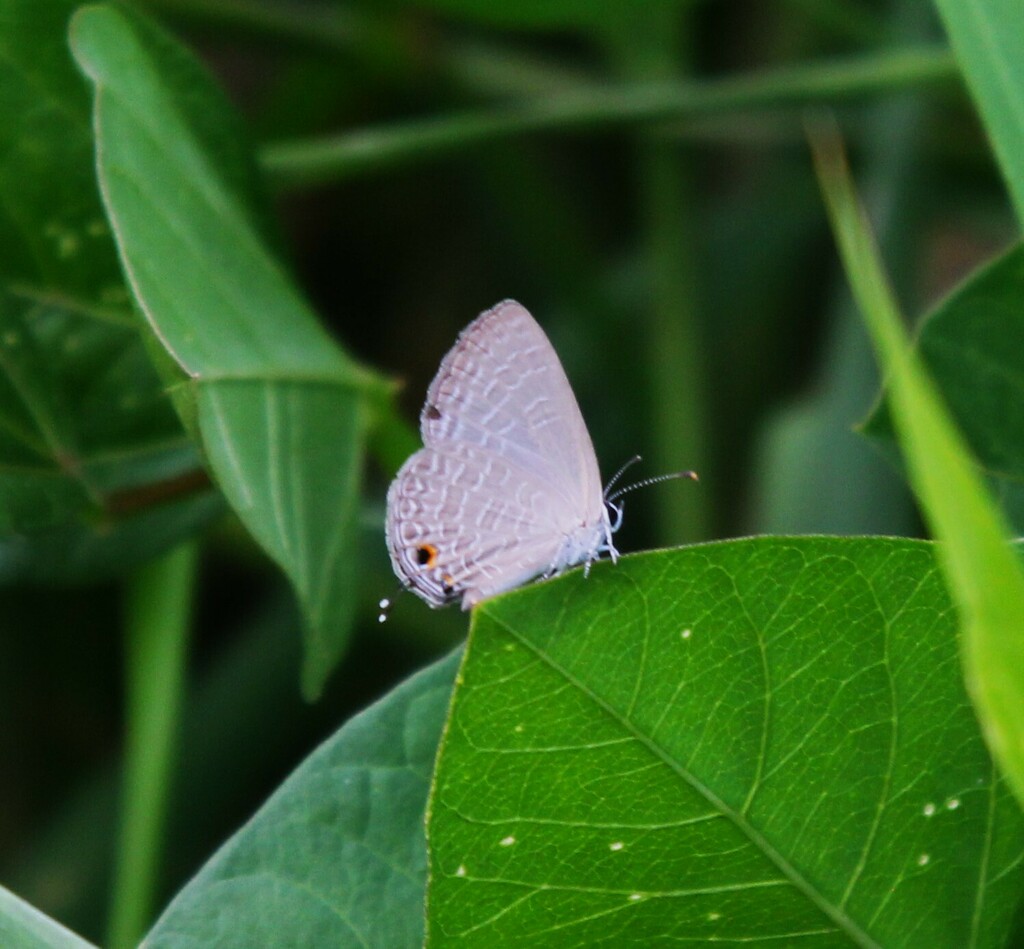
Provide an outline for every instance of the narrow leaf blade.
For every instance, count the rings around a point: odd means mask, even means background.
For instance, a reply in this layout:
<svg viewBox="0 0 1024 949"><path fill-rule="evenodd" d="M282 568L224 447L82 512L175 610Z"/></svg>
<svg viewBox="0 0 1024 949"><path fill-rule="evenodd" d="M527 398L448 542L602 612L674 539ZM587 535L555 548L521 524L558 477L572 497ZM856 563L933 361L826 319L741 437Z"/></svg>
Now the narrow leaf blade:
<svg viewBox="0 0 1024 949"><path fill-rule="evenodd" d="M1024 804L1024 592L1024 577L1019 558L1008 543L1009 531L976 470L968 446L950 418L936 389L909 347L892 294L877 256L836 138L816 138L815 159L839 248L856 298L870 330L880 362L887 372L892 412L912 484L934 536L943 543L939 549L947 581L960 615L963 632L963 657L966 680L989 745L1020 800Z"/></svg>

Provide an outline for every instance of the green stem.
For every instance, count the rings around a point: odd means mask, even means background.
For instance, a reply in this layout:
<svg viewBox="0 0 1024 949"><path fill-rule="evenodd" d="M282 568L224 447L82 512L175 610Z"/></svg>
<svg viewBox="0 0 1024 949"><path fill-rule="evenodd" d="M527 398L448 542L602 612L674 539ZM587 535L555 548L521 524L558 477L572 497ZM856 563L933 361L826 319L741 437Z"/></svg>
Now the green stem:
<svg viewBox="0 0 1024 949"><path fill-rule="evenodd" d="M952 55L943 48L918 48L715 80L667 81L575 89L523 101L518 104L361 130L332 137L279 143L265 147L260 155L265 169L281 185L308 184L373 172L457 151L467 147L545 130L573 130L686 119L746 110L802 106L954 80L958 75Z"/></svg>
<svg viewBox="0 0 1024 949"><path fill-rule="evenodd" d="M651 282L643 333L648 376L648 433L647 466L654 472L691 469L707 475L704 373L700 356L701 327L696 276L696 206L690 157L686 148L677 141L647 133L638 136L636 162L643 247ZM630 79L651 78L670 80L686 72L690 57L685 17L677 6L650 8L640 23L634 16L631 29L618 29L606 35L606 43L622 74ZM708 488L676 485L657 491L657 541L664 543L701 540L709 536L711 517Z"/></svg>
<svg viewBox="0 0 1024 949"><path fill-rule="evenodd" d="M126 738L121 831L112 897L108 944L115 949L136 946L152 914L167 806L168 788L181 707L188 634L196 570L197 546L189 542L139 569L126 591L125 621L126 651Z"/></svg>
<svg viewBox="0 0 1024 949"><path fill-rule="evenodd" d="M289 0L143 0L148 8L204 30L244 36L280 49L282 43L356 58L368 69L390 79L407 74L413 82L419 82L425 70L461 86L474 94L537 94L588 82L588 77L558 62L533 53L462 36L451 40L441 33L425 35L415 27L415 16L372 12L352 5L299 3Z"/></svg>
<svg viewBox="0 0 1024 949"><path fill-rule="evenodd" d="M336 5L311 6L273 0L173 0L143 0L146 6L158 12L206 27L217 27L265 38L278 45L284 40L331 50L350 50L356 45L377 37L372 20Z"/></svg>
<svg viewBox="0 0 1024 949"><path fill-rule="evenodd" d="M866 7L859 4L831 0L827 3L822 3L818 0L786 0L786 5L796 12L798 16L835 36L852 42L872 45L881 42L885 36L885 25L882 19Z"/></svg>

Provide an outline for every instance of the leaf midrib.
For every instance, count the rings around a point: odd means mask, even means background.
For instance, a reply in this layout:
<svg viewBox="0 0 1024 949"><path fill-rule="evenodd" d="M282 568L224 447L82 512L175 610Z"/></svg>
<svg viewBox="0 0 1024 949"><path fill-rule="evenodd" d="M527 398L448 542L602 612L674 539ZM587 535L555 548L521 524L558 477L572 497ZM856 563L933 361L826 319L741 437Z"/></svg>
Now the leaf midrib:
<svg viewBox="0 0 1024 949"><path fill-rule="evenodd" d="M677 762L665 749L626 719L622 714L545 652L523 637L504 620L487 611L488 618L526 648L609 715L617 724L628 732L653 755L664 763L724 816L758 848L798 890L858 945L870 949L881 949L881 945L864 932L856 922L826 899L764 836L737 811L729 806L693 774Z"/></svg>

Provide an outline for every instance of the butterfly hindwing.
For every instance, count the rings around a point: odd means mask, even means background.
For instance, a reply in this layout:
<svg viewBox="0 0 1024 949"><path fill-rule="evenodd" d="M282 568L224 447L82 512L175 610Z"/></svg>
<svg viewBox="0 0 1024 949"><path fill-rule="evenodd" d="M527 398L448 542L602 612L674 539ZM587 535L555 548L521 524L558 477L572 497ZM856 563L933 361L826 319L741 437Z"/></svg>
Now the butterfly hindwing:
<svg viewBox="0 0 1024 949"><path fill-rule="evenodd" d="M389 551L396 573L434 606L460 599L466 608L484 597L515 587L550 567L563 541L558 526L565 513L544 483L507 462L500 454L465 443L454 443L442 449L425 448L410 457L394 481L388 495L388 525Z"/></svg>

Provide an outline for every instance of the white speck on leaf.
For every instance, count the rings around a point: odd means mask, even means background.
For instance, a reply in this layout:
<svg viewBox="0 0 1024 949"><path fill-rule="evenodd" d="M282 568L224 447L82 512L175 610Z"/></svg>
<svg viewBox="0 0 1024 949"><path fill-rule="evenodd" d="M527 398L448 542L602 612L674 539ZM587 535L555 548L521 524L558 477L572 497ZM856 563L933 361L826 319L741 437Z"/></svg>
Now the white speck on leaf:
<svg viewBox="0 0 1024 949"><path fill-rule="evenodd" d="M621 841L616 841L609 844L609 849L614 852L621 851L624 847L624 843Z"/></svg>
<svg viewBox="0 0 1024 949"><path fill-rule="evenodd" d="M927 803L923 809L923 813L925 817L930 817L934 815L936 811L936 806L932 803Z"/></svg>
<svg viewBox="0 0 1024 949"><path fill-rule="evenodd" d="M946 806L948 810L954 810L960 807L961 802L959 798L953 797L946 802Z"/></svg>
<svg viewBox="0 0 1024 949"><path fill-rule="evenodd" d="M681 631L681 638L685 640L690 638L692 634L692 630L690 628L686 628Z"/></svg>
<svg viewBox="0 0 1024 949"><path fill-rule="evenodd" d="M631 893L628 898L631 901L638 901L642 899L643 895L639 893Z"/></svg>
<svg viewBox="0 0 1024 949"><path fill-rule="evenodd" d="M509 835L504 838L499 842L501 846L505 846L506 847L511 846L516 843L516 839L513 835Z"/></svg>
<svg viewBox="0 0 1024 949"><path fill-rule="evenodd" d="M926 865L930 862L930 854L924 853L919 856L917 860L917 864L922 867Z"/></svg>
<svg viewBox="0 0 1024 949"><path fill-rule="evenodd" d="M465 865L460 865L455 872L455 877L465 877L467 872Z"/></svg>

